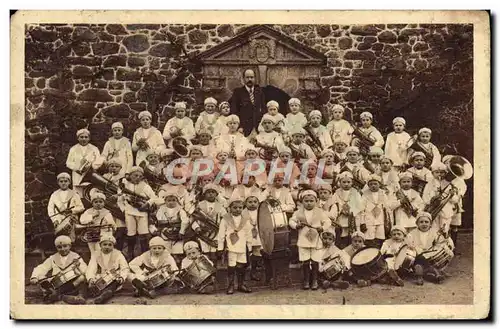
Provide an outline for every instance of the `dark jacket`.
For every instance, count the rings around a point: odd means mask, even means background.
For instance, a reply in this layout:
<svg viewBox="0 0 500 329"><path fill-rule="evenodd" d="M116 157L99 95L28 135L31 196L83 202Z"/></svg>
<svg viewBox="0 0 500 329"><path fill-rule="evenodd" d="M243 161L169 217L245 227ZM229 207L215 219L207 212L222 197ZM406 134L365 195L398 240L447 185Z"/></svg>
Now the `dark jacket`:
<svg viewBox="0 0 500 329"><path fill-rule="evenodd" d="M237 114L240 119L240 127L243 128L245 137L249 135L253 128L257 129L258 126L262 117L266 112L265 96L262 88L256 85L254 88L254 104L251 103L249 94L245 86L233 89L233 93L230 99L231 114Z"/></svg>

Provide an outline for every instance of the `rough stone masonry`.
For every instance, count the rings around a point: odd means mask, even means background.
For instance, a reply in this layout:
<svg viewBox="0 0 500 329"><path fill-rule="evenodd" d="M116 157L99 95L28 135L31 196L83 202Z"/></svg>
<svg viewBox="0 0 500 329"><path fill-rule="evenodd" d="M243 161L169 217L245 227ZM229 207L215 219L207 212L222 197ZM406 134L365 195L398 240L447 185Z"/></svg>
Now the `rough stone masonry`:
<svg viewBox="0 0 500 329"><path fill-rule="evenodd" d="M65 161L69 148L76 143L75 132L82 127L88 127L92 133L92 143L101 149L108 137L111 123L119 119L125 124L125 136L131 137L138 125L137 112L148 109L155 114L154 122L160 129L172 114L169 110L175 101L185 101L192 110L190 114L193 118L199 113L204 95L200 92L203 76L194 56L232 38L245 29L246 25L208 24L185 25L179 24L39 24L26 26L25 65L26 166L25 170L26 204L25 214L27 233L47 230L46 207L50 193L56 188L55 174L65 168ZM411 134L424 125L434 130L433 141L448 153L458 153L472 161L473 75L473 25L400 24L353 25L271 25L270 27L327 56L327 63L321 70L320 82L322 91L315 106L326 114L326 108L338 102L352 109L355 117L365 110L373 111L376 125L385 133L389 132L393 117L400 115L406 117Z"/></svg>

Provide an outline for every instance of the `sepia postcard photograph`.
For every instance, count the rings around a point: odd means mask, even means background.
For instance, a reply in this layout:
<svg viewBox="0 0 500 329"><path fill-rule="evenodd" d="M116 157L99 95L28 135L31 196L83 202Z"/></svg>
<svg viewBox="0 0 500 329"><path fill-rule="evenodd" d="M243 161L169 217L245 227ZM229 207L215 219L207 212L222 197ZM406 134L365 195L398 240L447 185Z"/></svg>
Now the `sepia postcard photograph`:
<svg viewBox="0 0 500 329"><path fill-rule="evenodd" d="M10 315L14 319L483 319L489 316L491 300L490 199L490 15L485 11L20 11L11 16L11 184Z"/></svg>

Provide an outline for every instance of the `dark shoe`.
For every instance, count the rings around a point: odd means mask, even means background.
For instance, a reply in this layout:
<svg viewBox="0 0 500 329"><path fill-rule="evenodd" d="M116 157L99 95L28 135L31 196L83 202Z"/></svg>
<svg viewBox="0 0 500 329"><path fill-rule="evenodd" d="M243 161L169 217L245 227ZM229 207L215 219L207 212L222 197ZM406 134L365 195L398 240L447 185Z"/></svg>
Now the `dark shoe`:
<svg viewBox="0 0 500 329"><path fill-rule="evenodd" d="M424 281L422 277L417 277L416 281L415 282L416 285L422 286L424 283Z"/></svg>
<svg viewBox="0 0 500 329"><path fill-rule="evenodd" d="M311 281L312 281L311 285L311 289L313 290L317 290L318 288L318 277L319 263L315 262L312 262L311 267L312 267L311 276Z"/></svg>
<svg viewBox="0 0 500 329"><path fill-rule="evenodd" d="M332 283L332 288L335 289L348 289L349 287L349 282L340 280Z"/></svg>
<svg viewBox="0 0 500 329"><path fill-rule="evenodd" d="M237 290L241 292L247 293L251 293L253 291L244 284L240 284L242 285L239 285Z"/></svg>
<svg viewBox="0 0 500 329"><path fill-rule="evenodd" d="M80 305L85 304L85 299L81 296L63 295L62 297L62 301L68 304L75 305Z"/></svg>
<svg viewBox="0 0 500 329"><path fill-rule="evenodd" d="M228 278L227 276L228 281L227 294L233 294L234 292L234 285L235 269L234 267L230 267L228 266L227 272Z"/></svg>
<svg viewBox="0 0 500 329"><path fill-rule="evenodd" d="M256 271L253 269L252 268L250 275L250 279L254 281L260 281L261 279L258 275Z"/></svg>
<svg viewBox="0 0 500 329"><path fill-rule="evenodd" d="M106 302L108 300L113 296L113 293L109 290L105 290L102 294L95 298L94 299L94 303L97 304L102 304Z"/></svg>
<svg viewBox="0 0 500 329"><path fill-rule="evenodd" d="M273 279L270 279L269 286L270 284L271 290L277 290L278 286L277 288L277 282L275 278L271 278Z"/></svg>
<svg viewBox="0 0 500 329"><path fill-rule="evenodd" d="M371 282L367 280L358 280L357 283L358 287L366 287L371 285Z"/></svg>
<svg viewBox="0 0 500 329"><path fill-rule="evenodd" d="M244 283L245 272L245 268L244 267L240 267L238 270L238 274L237 278L238 282L238 286L237 290L241 292L247 293L251 293L252 291L251 289L247 287Z"/></svg>
<svg viewBox="0 0 500 329"><path fill-rule="evenodd" d="M149 290L145 289L143 290L143 294L147 297L151 299L155 299L157 297L157 293L153 290Z"/></svg>
<svg viewBox="0 0 500 329"><path fill-rule="evenodd" d="M436 284L442 284L444 282L445 278L443 275L440 275L436 277Z"/></svg>
<svg viewBox="0 0 500 329"><path fill-rule="evenodd" d="M330 288L331 284L330 281L326 280L323 280L321 283L322 288L326 290L326 289Z"/></svg>
<svg viewBox="0 0 500 329"><path fill-rule="evenodd" d="M404 286L404 282L403 280L399 278L399 280L398 278L395 282L396 286L402 286L400 287Z"/></svg>

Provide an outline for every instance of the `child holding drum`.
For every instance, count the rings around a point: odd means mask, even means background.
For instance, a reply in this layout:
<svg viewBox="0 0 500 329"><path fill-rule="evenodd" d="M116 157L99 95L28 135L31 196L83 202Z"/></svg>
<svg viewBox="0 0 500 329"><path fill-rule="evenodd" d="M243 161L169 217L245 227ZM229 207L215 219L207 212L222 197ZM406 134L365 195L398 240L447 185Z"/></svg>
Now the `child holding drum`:
<svg viewBox="0 0 500 329"><path fill-rule="evenodd" d="M198 244L194 241L189 241L184 244L184 251L186 256L182 261L180 279L194 291L201 294L212 294L215 290L215 278L216 270L212 261L207 257L201 253Z"/></svg>
<svg viewBox="0 0 500 329"><path fill-rule="evenodd" d="M398 270L395 263L395 257L401 249L405 243L406 231L404 227L398 225L394 225L391 229L391 238L384 241L380 250L380 253L383 255L388 266L388 276L396 285L400 286L404 286L404 283L395 270Z"/></svg>
<svg viewBox="0 0 500 329"><path fill-rule="evenodd" d="M35 267L30 278L31 285L39 285L44 295L45 302L52 303L61 299L69 304L74 298L82 299L82 297L70 296L78 293L79 287L84 283L85 279L84 274L88 266L77 253L71 251L71 240L69 236L61 235L56 238L54 243L57 249L57 253L49 257L41 264ZM51 276L46 275L51 271Z"/></svg>
<svg viewBox="0 0 500 329"><path fill-rule="evenodd" d="M330 229L321 233L321 238L324 247L323 252L322 259L319 266L319 273L321 285L323 289L328 289L330 286L334 289L346 289L349 287L349 283L343 280L342 276L347 270L347 264L350 260L350 257L342 250L335 246L334 242L335 238L334 232Z"/></svg>
<svg viewBox="0 0 500 329"><path fill-rule="evenodd" d="M445 277L443 270L448 264L454 256L453 252L454 246L452 240L440 231L433 228L431 224L432 220L432 216L427 212L421 212L417 217L417 228L408 234L407 241L410 247L414 248L417 254L415 261L414 270L416 277L416 285L423 285L424 280L434 283L440 284L444 281Z"/></svg>
<svg viewBox="0 0 500 329"><path fill-rule="evenodd" d="M171 280L172 276L172 272L177 271L178 268L174 259L166 249L167 246L165 241L159 237L153 237L149 242L149 246L150 250L133 259L129 264L131 272L129 276L129 280L137 291L137 295L144 295L152 299L156 297L158 293L162 294L162 290Z"/></svg>

